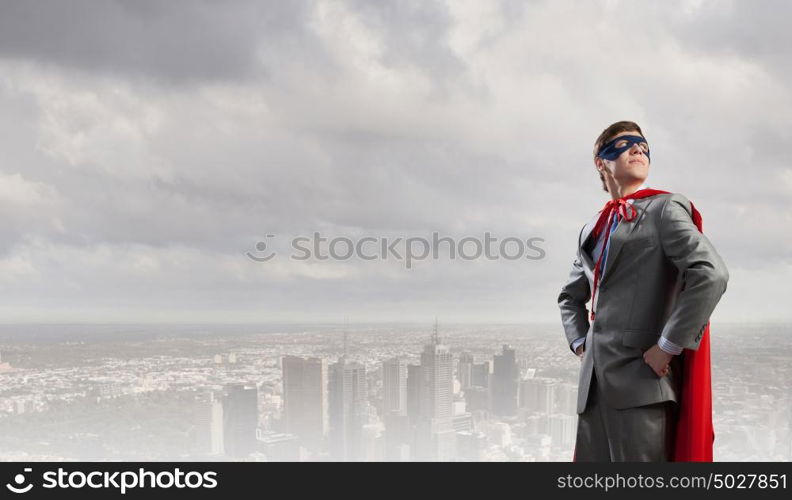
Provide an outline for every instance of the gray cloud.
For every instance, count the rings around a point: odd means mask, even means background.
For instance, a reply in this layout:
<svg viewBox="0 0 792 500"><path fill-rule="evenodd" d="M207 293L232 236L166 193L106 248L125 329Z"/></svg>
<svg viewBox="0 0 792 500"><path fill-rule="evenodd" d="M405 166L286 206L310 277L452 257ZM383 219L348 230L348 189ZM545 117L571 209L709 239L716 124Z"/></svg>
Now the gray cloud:
<svg viewBox="0 0 792 500"><path fill-rule="evenodd" d="M759 3L742 1L720 2L701 2L695 9L691 9L683 14L671 14L677 21L670 24L672 33L689 49L699 50L704 55L718 54L761 61L769 72L789 82L790 76L788 65L792 36L787 28L785 20L790 10L790 5L782 0L769 0Z"/></svg>
<svg viewBox="0 0 792 500"><path fill-rule="evenodd" d="M71 2L45 0L33 2L2 1L0 21L0 54L9 58L32 59L62 66L129 76L138 75L177 82L196 80L230 80L265 76L272 69L262 65L262 56L271 51L294 50L304 56L300 44L312 45L304 18L310 11L308 2L200 1L179 0L167 2L144 0L134 2L83 0Z"/></svg>

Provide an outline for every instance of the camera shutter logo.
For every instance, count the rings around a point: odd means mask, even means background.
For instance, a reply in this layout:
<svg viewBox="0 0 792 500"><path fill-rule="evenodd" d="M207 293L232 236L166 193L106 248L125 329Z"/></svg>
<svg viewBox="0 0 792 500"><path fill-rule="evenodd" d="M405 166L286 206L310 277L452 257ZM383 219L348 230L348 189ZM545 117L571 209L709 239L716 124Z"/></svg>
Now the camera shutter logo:
<svg viewBox="0 0 792 500"><path fill-rule="evenodd" d="M12 481L16 484L8 483L6 485L9 491L17 494L26 493L33 488L33 484L28 484L25 486L22 485L26 482L26 478L23 473L15 474L14 481ZM26 473L32 472L32 468L25 468L22 470Z"/></svg>

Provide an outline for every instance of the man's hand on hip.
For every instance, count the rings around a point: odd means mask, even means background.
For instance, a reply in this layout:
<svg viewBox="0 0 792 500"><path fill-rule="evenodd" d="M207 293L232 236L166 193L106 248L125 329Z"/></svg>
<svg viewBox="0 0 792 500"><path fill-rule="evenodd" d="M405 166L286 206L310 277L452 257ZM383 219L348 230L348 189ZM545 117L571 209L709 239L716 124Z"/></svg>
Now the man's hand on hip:
<svg viewBox="0 0 792 500"><path fill-rule="evenodd" d="M662 377L668 374L668 367L673 355L664 351L657 345L653 345L651 348L644 352L643 357L646 363L651 367L658 377Z"/></svg>

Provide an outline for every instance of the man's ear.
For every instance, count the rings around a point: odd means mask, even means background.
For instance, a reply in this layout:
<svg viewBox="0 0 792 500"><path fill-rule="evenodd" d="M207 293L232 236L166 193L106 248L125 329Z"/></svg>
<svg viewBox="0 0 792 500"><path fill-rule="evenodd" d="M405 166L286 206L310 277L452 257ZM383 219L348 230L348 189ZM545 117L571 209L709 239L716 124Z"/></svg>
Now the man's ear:
<svg viewBox="0 0 792 500"><path fill-rule="evenodd" d="M602 159L601 159L597 157L597 158L594 159L595 167L599 172L603 172L601 171L606 167L604 167Z"/></svg>

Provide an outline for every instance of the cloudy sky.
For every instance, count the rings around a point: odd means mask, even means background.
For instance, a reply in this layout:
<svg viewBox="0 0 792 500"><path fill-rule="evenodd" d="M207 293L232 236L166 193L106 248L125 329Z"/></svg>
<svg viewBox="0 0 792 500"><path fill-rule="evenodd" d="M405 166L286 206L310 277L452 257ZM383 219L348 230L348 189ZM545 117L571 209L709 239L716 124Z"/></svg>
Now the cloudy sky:
<svg viewBox="0 0 792 500"><path fill-rule="evenodd" d="M593 141L605 125L623 119L639 121L653 149L648 186L687 195L704 215L704 230L729 266L731 283L712 321L788 321L792 262L792 166L791 37L784 23L792 13L788 2L672 1L298 1L1 1L0 12L0 316L3 322L52 321L374 321L378 320L451 321L559 321L556 297L569 272L579 229L608 201L590 159ZM543 238L540 260L423 260L409 268L395 260L297 261L290 258L289 239L317 231L328 238L466 236ZM247 258L259 240L279 254L265 263Z"/></svg>

